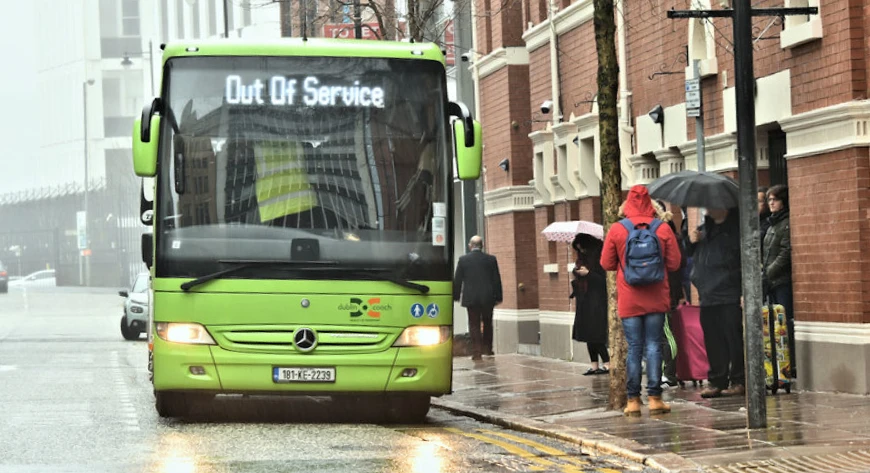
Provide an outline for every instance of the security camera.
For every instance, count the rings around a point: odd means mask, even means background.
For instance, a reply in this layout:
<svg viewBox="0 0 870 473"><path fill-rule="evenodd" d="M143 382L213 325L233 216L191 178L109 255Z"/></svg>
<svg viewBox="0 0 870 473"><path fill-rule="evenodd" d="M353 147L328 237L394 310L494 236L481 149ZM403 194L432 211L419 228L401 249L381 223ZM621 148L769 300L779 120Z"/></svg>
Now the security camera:
<svg viewBox="0 0 870 473"><path fill-rule="evenodd" d="M552 100L547 100L542 103L540 107L541 111L543 114L547 114L551 111L553 104Z"/></svg>
<svg viewBox="0 0 870 473"><path fill-rule="evenodd" d="M461 61L464 62L470 62L471 60L471 53L469 52L467 52L461 55Z"/></svg>

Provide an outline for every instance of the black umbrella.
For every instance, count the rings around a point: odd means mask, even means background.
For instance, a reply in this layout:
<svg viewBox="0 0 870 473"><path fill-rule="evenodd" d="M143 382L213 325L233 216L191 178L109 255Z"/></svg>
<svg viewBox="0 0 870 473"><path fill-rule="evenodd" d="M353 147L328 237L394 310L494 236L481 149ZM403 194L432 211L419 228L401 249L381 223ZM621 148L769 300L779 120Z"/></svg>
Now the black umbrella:
<svg viewBox="0 0 870 473"><path fill-rule="evenodd" d="M714 173L686 170L681 172L667 175L660 178L648 185L649 196L683 207L699 207L725 209L733 208L738 206L738 184L732 179L726 176Z"/></svg>

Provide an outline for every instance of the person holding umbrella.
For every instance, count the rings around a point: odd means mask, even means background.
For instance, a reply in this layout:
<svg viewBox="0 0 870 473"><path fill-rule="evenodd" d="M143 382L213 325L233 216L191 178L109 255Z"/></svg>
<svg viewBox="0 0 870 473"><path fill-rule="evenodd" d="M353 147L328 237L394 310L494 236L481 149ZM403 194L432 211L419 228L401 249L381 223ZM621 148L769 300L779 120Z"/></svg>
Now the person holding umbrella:
<svg viewBox="0 0 870 473"><path fill-rule="evenodd" d="M703 224L697 228L689 230L689 240L686 250L686 256L692 259L691 281L698 290L701 322L709 365L708 380L709 386L702 391L702 397L708 398L726 395L740 395L745 393L744 351L743 340L741 247L738 210L739 196L737 182L727 176L708 172L688 170L664 176L650 184L649 189L652 196L684 207L699 207L708 209Z"/></svg>
<svg viewBox="0 0 870 473"><path fill-rule="evenodd" d="M602 240L580 232L570 244L577 254L573 271L572 290L570 297L575 300L575 315L572 336L574 340L586 343L592 366L583 375L597 375L609 373L609 365L610 359L607 347L608 333L608 311L606 281L606 273L600 264ZM599 358L603 366L599 366Z"/></svg>
<svg viewBox="0 0 870 473"><path fill-rule="evenodd" d="M700 227L690 230L688 250L693 257L695 264L690 278L698 291L700 302L700 318L709 365L708 386L700 393L703 398L719 397L723 395L743 395L745 391L743 324L741 301L742 290L739 216L736 208L718 209L708 209L703 223Z"/></svg>

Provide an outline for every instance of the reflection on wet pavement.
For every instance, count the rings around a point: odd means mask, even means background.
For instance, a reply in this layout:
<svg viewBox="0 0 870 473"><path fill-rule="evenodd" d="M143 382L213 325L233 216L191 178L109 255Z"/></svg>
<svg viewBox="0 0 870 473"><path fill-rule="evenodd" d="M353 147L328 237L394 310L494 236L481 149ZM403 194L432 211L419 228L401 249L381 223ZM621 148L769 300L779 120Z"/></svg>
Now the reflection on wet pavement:
<svg viewBox="0 0 870 473"><path fill-rule="evenodd" d="M672 452L703 465L763 458L777 458L826 452L868 449L870 445L870 403L865 396L794 391L767 397L768 428L749 431L746 427L745 401L744 397L708 399L700 398L701 385L666 389L663 398L672 404L673 412L667 415L650 417L646 413L640 418L624 418L619 412L605 411L609 386L607 376L581 376L589 365L545 358L517 355L499 355L475 362L464 357L454 360L454 393L445 399L469 406L497 411L501 413L529 417L563 426L580 428L638 442L645 446L644 454Z"/></svg>

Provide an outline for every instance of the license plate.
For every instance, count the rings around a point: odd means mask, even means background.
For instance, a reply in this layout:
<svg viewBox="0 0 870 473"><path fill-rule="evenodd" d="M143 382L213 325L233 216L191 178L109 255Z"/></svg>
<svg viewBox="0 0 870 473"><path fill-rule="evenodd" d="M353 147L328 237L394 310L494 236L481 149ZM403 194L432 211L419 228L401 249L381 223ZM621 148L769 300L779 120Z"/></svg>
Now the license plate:
<svg viewBox="0 0 870 473"><path fill-rule="evenodd" d="M315 382L331 383L335 382L335 368L330 367L328 368L321 367L317 368L301 367L275 367L273 370L273 381L277 383Z"/></svg>

